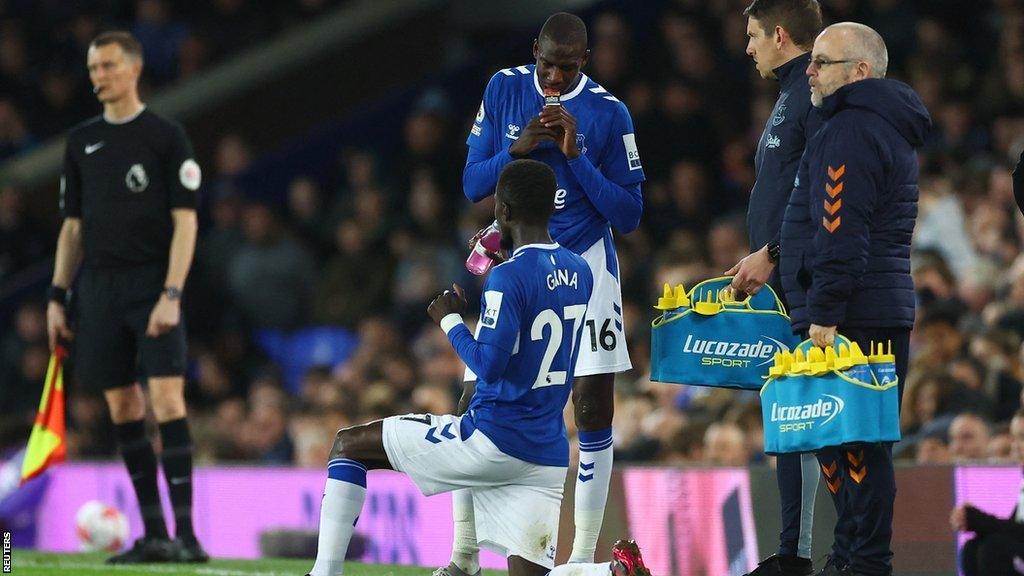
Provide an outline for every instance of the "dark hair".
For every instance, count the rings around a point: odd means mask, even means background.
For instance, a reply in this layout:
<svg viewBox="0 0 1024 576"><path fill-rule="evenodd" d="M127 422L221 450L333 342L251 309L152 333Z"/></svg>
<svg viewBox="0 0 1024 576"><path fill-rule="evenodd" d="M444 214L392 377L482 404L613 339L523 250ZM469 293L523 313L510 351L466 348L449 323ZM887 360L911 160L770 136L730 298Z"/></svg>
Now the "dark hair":
<svg viewBox="0 0 1024 576"><path fill-rule="evenodd" d="M117 30L100 33L90 44L93 48L111 44L116 44L120 46L125 54L136 58L142 61L142 47L138 40L129 32Z"/></svg>
<svg viewBox="0 0 1024 576"><path fill-rule="evenodd" d="M766 33L772 33L776 26L780 26L788 33L794 44L801 48L809 50L812 46L815 38L822 30L823 24L821 8L817 0L753 0L748 7L744 10L743 15L755 18L760 21Z"/></svg>
<svg viewBox="0 0 1024 576"><path fill-rule="evenodd" d="M539 161L528 159L521 159L509 163L501 172L496 188L496 199L509 205L514 219L534 223L546 223L554 209L554 196L557 185L555 174L549 166Z"/></svg>
<svg viewBox="0 0 1024 576"><path fill-rule="evenodd" d="M547 19L539 34L538 39L547 39L557 45L566 45L576 47L581 46L585 49L588 44L588 39L586 25L578 16L565 12L561 12L553 15Z"/></svg>

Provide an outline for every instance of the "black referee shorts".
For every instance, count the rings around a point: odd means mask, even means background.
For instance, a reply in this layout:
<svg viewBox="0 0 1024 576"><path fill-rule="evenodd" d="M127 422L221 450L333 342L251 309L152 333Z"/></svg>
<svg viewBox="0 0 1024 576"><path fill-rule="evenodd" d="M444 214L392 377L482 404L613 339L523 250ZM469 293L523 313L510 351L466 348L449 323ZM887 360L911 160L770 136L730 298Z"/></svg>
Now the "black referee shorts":
<svg viewBox="0 0 1024 576"><path fill-rule="evenodd" d="M164 265L121 269L84 269L79 284L77 298L77 318L74 341L76 374L80 383L86 388L98 391L127 386L147 377L183 376L186 363L186 341L183 321L177 327L157 338L148 337L146 333L149 317L162 291L166 273Z"/></svg>

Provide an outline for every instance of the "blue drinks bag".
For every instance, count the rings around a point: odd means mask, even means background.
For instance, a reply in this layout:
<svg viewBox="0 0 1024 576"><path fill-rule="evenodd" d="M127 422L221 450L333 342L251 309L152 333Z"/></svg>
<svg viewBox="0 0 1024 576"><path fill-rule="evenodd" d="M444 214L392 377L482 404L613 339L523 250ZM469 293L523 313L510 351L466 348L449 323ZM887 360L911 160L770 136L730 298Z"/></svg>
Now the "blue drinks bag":
<svg viewBox="0 0 1024 576"><path fill-rule="evenodd" d="M761 391L761 400L766 454L777 454L815 451L825 447L861 443L894 442L901 438L899 423L899 395L894 358L891 354L884 354L879 344L878 353L866 357L859 355L867 361L852 366L836 360L835 349L823 351L808 340L797 345L800 355L808 361L789 364L789 357L781 362L776 358L776 366ZM860 350L844 337L837 335L835 347ZM812 348L816 360L811 362Z"/></svg>
<svg viewBox="0 0 1024 576"><path fill-rule="evenodd" d="M800 341L792 332L790 320L781 302L770 286L766 285L757 294L738 301L734 300L730 289L731 277L719 277L699 283L687 294L680 284L672 293L666 284L666 296L660 299L658 308L664 313L653 321L651 336L651 379L660 382L702 386L756 390L762 387L776 353L788 351Z"/></svg>

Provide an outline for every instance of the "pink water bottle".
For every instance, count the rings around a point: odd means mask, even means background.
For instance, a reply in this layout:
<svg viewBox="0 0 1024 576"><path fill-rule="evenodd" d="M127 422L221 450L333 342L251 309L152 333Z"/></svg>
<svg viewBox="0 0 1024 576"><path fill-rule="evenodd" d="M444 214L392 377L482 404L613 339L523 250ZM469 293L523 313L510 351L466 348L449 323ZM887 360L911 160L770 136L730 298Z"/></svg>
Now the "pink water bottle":
<svg viewBox="0 0 1024 576"><path fill-rule="evenodd" d="M477 242L465 263L466 268L474 275L483 275L493 266L494 261L491 257L487 255L487 251L498 252L500 248L501 235L496 222L494 222L486 229L481 237Z"/></svg>

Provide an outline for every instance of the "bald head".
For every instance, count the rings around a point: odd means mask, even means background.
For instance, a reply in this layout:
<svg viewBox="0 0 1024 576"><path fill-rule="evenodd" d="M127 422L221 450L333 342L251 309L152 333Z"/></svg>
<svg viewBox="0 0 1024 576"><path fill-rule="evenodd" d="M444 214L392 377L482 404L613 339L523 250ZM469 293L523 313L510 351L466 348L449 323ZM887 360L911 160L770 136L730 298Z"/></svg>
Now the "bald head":
<svg viewBox="0 0 1024 576"><path fill-rule="evenodd" d="M811 61L807 69L811 91L811 102L816 107L822 107L825 100L841 87L870 78L885 78L888 62L888 56L884 42L877 32L865 25L851 22L844 22L828 26L815 40L811 55Z"/></svg>
<svg viewBox="0 0 1024 576"><path fill-rule="evenodd" d="M888 53L883 39L875 30L868 26L854 22L842 22L828 26L819 37L823 37L827 34L835 35L836 46L845 52L842 58L863 61L870 66L869 78L885 78L888 65Z"/></svg>
<svg viewBox="0 0 1024 576"><path fill-rule="evenodd" d="M587 31L584 22L577 16L564 12L560 12L549 17L543 26L538 37L539 41L547 40L556 45L586 50L588 42Z"/></svg>

